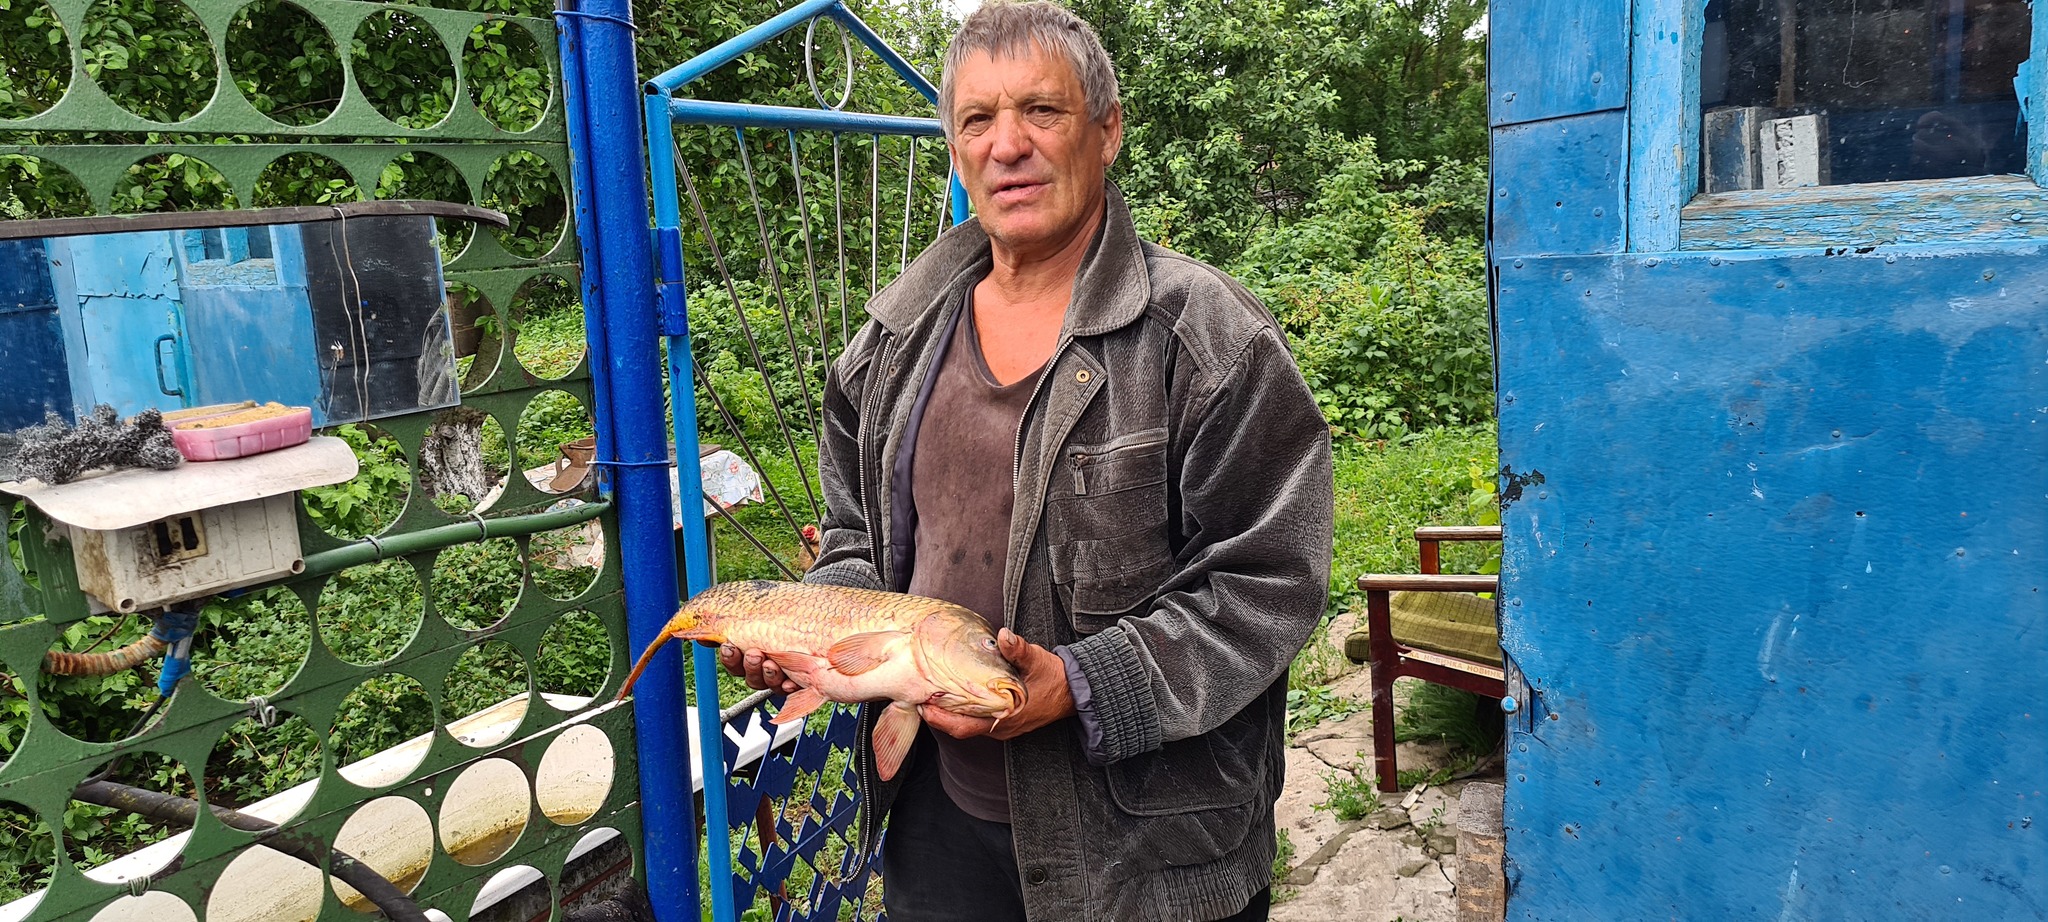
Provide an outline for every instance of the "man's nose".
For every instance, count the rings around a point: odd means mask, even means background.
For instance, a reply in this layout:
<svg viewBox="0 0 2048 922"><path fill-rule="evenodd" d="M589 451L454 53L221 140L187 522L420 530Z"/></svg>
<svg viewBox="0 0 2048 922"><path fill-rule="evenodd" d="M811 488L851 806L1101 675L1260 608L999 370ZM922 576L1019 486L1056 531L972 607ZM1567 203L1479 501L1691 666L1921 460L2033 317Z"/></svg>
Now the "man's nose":
<svg viewBox="0 0 2048 922"><path fill-rule="evenodd" d="M1023 120L1019 114L1008 111L998 113L991 128L991 156L995 161L1007 164L1015 163L1029 156L1034 148Z"/></svg>

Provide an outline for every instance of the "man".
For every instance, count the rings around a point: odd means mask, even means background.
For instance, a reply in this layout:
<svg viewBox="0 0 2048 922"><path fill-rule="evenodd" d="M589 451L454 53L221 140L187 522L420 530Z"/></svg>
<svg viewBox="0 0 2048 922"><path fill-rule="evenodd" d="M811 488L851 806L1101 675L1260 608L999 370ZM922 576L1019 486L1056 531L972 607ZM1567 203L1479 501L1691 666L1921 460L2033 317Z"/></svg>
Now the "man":
<svg viewBox="0 0 2048 922"><path fill-rule="evenodd" d="M872 320L848 345L826 386L822 478L828 504L820 554L807 580L938 596L983 614L1026 679L1028 705L999 723L923 708L928 725L894 782L879 784L870 764L873 709L861 721L862 847L888 817L882 860L891 920L1204 920L1265 918L1275 840L1273 804L1282 786L1286 671L1323 611L1332 547L1332 481L1327 429L1268 312L1241 286L1211 267L1139 240L1121 196L1104 179L1122 140L1115 74L1093 30L1059 5L995 2L968 16L948 51L938 104L954 162L978 218L948 232L868 305ZM792 687L759 651L722 650L726 665L757 687Z"/></svg>

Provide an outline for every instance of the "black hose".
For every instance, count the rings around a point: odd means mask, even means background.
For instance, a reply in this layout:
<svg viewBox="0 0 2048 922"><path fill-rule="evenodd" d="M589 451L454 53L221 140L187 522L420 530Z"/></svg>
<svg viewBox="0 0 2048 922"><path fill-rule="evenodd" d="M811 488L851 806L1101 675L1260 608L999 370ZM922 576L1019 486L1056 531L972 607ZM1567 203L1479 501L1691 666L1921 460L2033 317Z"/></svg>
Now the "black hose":
<svg viewBox="0 0 2048 922"><path fill-rule="evenodd" d="M276 833L282 829L277 824L229 808L213 806L208 809L221 823L234 829L262 834L260 844L316 867L325 866L333 876L359 891L392 922L428 922L429 918L407 894L364 862L330 847L324 861L307 844ZM103 780L88 780L73 790L73 799L140 815L166 823L189 827L195 824L200 804L195 800Z"/></svg>

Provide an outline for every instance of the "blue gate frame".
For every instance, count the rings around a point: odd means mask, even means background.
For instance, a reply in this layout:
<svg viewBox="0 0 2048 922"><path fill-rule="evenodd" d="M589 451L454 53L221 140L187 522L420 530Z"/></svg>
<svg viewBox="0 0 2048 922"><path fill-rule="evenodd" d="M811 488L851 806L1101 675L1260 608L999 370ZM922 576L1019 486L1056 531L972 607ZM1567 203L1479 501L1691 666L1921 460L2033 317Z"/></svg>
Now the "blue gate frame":
<svg viewBox="0 0 2048 922"><path fill-rule="evenodd" d="M713 582L708 532L682 528L684 572L678 582L667 471L671 443L677 459L697 458L699 444L682 244L681 207L671 138L677 124L919 137L941 136L938 119L866 114L825 106L806 109L676 97L685 86L792 29L828 18L886 63L922 96L936 104L937 88L839 0L808 0L639 86L635 73L630 5L626 0L591 0L557 10L578 222L584 229L585 288L602 481L618 502L630 645L641 649L660 632L679 601ZM754 802L764 794L787 795L795 771L822 771L828 749L852 745L853 714L837 713L824 732L802 740L794 757L763 766L750 781L734 783L730 769L736 754L719 721L699 720L693 748L683 707L636 707L646 883L658 917L665 921L702 918L692 773L675 770L694 756L705 780L716 778L727 796L704 798L709 880L709 907L716 922L736 920L742 893L787 874L794 854L820 846L824 832L849 824L859 803L846 797L812 805L818 821L804 823L778 864L767 854L742 854L744 877L732 867L730 802ZM679 660L662 656L651 663L636 688L641 701L684 701ZM692 644L691 681L698 701L719 701L714 652ZM666 339L674 429L665 433L659 336ZM700 509L703 499L697 477L678 477L681 509ZM822 883L827 915L859 881ZM966 194L955 178L950 188L951 223L968 217ZM636 124L643 114L647 142L619 126ZM766 712L758 703L741 720ZM653 234L647 234L651 193Z"/></svg>

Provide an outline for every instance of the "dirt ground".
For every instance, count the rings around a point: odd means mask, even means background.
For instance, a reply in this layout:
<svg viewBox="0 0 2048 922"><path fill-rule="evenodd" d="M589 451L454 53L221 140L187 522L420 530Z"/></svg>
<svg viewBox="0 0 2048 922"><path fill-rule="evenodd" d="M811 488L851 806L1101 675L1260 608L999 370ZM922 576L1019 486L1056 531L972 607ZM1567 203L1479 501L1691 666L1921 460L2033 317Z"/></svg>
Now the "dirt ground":
<svg viewBox="0 0 2048 922"><path fill-rule="evenodd" d="M1277 806L1277 824L1294 848L1287 879L1276 883L1273 922L1453 922L1456 917L1456 816L1459 792L1473 780L1499 780L1498 769L1414 792L1383 794L1381 810L1358 820L1340 821L1332 811L1314 809L1329 800L1328 776L1362 766L1361 774L1369 778L1374 753L1369 709L1299 733L1288 750L1286 788ZM1403 743L1397 753L1400 768L1438 768L1449 764L1449 744ZM1337 679L1330 687L1337 694L1365 705L1370 699L1368 674L1362 668ZM1406 692L1404 679L1396 690L1397 709Z"/></svg>

